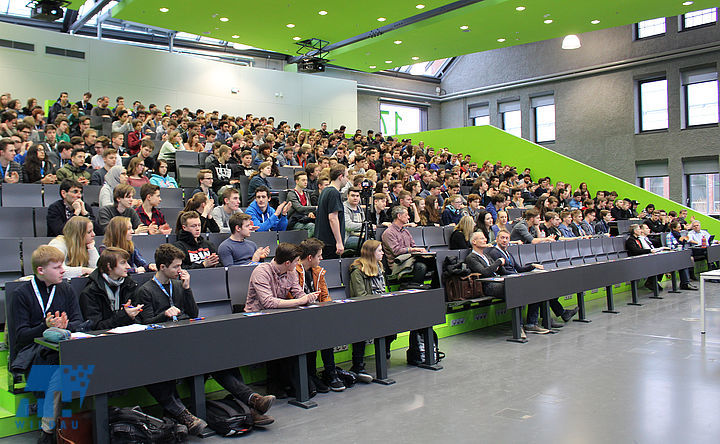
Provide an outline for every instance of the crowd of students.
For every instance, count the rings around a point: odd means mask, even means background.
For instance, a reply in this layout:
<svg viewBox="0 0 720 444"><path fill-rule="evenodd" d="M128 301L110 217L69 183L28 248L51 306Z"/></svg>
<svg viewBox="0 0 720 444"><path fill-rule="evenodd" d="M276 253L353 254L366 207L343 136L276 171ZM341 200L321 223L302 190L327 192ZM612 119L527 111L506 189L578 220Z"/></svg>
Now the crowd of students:
<svg viewBox="0 0 720 444"><path fill-rule="evenodd" d="M585 184L551 183L549 176L533 180L531 171L497 163L473 161L470 155L389 137L370 131L346 135L344 126L329 133L325 122L316 130L249 114L236 117L198 110L146 107L137 101L128 109L120 96L113 110L105 96L93 107L88 93L74 105L63 92L46 122L43 110L28 103L28 112L8 107L9 95L0 96L0 176L3 182L59 183L59 199L48 207L47 234L55 239L32 253L33 276L19 292L14 317L18 333L17 352L27 354L33 339L49 327L78 328L105 329L137 322L146 324L196 317L199 311L191 290L188 269L253 264L245 312L292 307L330 300L320 260L350 255L358 258L350 265L350 296L356 297L387 292L388 277L422 289L440 285L434 258L414 240L407 228L419 226L454 226L448 248L470 250L465 260L471 270L488 277L542 269L540 264L522 264L507 251L509 243L530 244L609 235L611 221L638 217L646 221L632 229L626 246L632 255L658 251L650 233L663 233L670 248L710 244L709 235L683 210L678 214L648 207L638 214L636 202L599 189L593 197ZM167 220L159 208L161 187L178 187L168 171L175 153L186 150L210 153L197 176L198 183L176 220ZM252 407L255 424L270 424L273 420L265 414L276 397L258 395L242 384L238 370L213 373L213 377L240 401ZM146 387L168 413L197 434L207 425L187 411L176 393L173 381ZM321 350L324 372L319 376L314 367L316 352L309 353L310 393L345 390L331 350ZM280 396L299 390L292 361L281 360L267 365L273 393ZM298 245L281 242L269 262L270 249L251 240L252 231L282 231L291 229L308 231L309 238ZM174 227L178 240L143 255L133 244L133 234L171 234ZM294 187L280 203L267 179L279 175L279 166L294 167ZM364 369L364 342L353 344L351 372L363 383L373 379ZM577 308L565 309L557 299L549 301L555 317L550 326L559 328L577 313ZM549 333L538 321L540 304L529 306L523 333ZM83 198L82 190L86 184L101 184L98 218ZM89 276L89 284L77 300L63 277ZM113 122L110 137L98 137L87 114ZM155 278L138 287L132 280L132 272L155 271ZM502 282L485 282L482 290L488 295L503 297ZM241 208L241 176L248 177L249 208ZM53 362L47 351L34 351L29 363ZM681 273L681 287L693 290L691 268ZM227 239L215 246L204 234L226 232ZM508 208L525 209L520 221L508 218ZM42 439L49 439L53 430L44 418ZM164 141L156 159L150 156L157 140ZM104 234L103 246L95 247L95 234ZM118 157L131 157L126 169L118 161ZM387 354L394 337L386 337Z"/></svg>

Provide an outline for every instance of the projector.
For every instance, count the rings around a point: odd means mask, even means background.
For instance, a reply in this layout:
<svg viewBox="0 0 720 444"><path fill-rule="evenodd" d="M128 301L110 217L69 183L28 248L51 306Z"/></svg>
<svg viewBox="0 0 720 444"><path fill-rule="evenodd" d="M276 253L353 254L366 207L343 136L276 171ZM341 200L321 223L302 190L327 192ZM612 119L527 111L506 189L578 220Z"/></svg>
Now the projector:
<svg viewBox="0 0 720 444"><path fill-rule="evenodd" d="M323 72L325 71L325 66L326 62L324 59L316 58L311 58L309 59L304 59L298 62L298 72L310 73Z"/></svg>
<svg viewBox="0 0 720 444"><path fill-rule="evenodd" d="M51 22L53 22L63 18L64 14L63 7L69 6L70 2L66 0L36 0L38 1L28 3L29 8L32 4L31 18Z"/></svg>

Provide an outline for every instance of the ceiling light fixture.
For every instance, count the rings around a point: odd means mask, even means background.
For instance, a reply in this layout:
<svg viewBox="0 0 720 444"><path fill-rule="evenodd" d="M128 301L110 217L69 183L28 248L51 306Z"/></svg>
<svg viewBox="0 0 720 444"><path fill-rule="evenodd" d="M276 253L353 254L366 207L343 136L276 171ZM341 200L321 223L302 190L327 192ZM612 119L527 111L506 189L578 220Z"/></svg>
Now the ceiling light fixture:
<svg viewBox="0 0 720 444"><path fill-rule="evenodd" d="M414 57L413 55L412 60L419 60L419 57L415 56Z"/></svg>
<svg viewBox="0 0 720 444"><path fill-rule="evenodd" d="M219 20L222 22L228 22L229 20L229 18L225 17L221 17Z"/></svg>
<svg viewBox="0 0 720 444"><path fill-rule="evenodd" d="M390 60L386 60L385 63L388 64L392 63L392 61Z"/></svg>
<svg viewBox="0 0 720 444"><path fill-rule="evenodd" d="M520 12L525 10L527 8L523 6L519 6L514 9L517 9L515 10Z"/></svg>
<svg viewBox="0 0 720 444"><path fill-rule="evenodd" d="M285 26L289 28L294 28L295 26L295 24L290 23Z"/></svg>
<svg viewBox="0 0 720 444"><path fill-rule="evenodd" d="M236 39L240 37L239 35L232 35L232 38Z"/></svg>
<svg viewBox="0 0 720 444"><path fill-rule="evenodd" d="M460 26L461 31L462 30L466 30L469 29L469 26L467 25L464 25Z"/></svg>
<svg viewBox="0 0 720 444"><path fill-rule="evenodd" d="M686 1L681 4L684 6L689 6L693 4L695 2L691 1Z"/></svg>
<svg viewBox="0 0 720 444"><path fill-rule="evenodd" d="M418 9L424 9L425 7L425 5L423 4L417 4L415 7Z"/></svg>
<svg viewBox="0 0 720 444"><path fill-rule="evenodd" d="M370 65L369 67L370 69L374 69L377 67L374 65Z"/></svg>
<svg viewBox="0 0 720 444"><path fill-rule="evenodd" d="M293 40L297 41L301 40L301 37L297 36L295 36L294 38L293 36Z"/></svg>
<svg viewBox="0 0 720 444"><path fill-rule="evenodd" d="M395 40L394 43L395 44L397 45L402 44L402 41L400 40Z"/></svg>
<svg viewBox="0 0 720 444"><path fill-rule="evenodd" d="M553 20L551 19L548 19L544 20L545 25L546 24L550 24L553 23Z"/></svg>
<svg viewBox="0 0 720 444"><path fill-rule="evenodd" d="M318 14L323 16L328 14L328 12L324 10L322 10L318 12Z"/></svg>
<svg viewBox="0 0 720 444"><path fill-rule="evenodd" d="M563 40L562 45L562 49L566 50L570 50L577 49L581 47L581 43L578 36L576 35L567 35Z"/></svg>
<svg viewBox="0 0 720 444"><path fill-rule="evenodd" d="M505 42L507 40L504 38L498 38L497 41L501 43Z"/></svg>
<svg viewBox="0 0 720 444"><path fill-rule="evenodd" d="M163 13L165 13L169 12L169 9L165 7L161 8L158 10Z"/></svg>
<svg viewBox="0 0 720 444"><path fill-rule="evenodd" d="M378 20L376 21L382 22L386 21L386 18L384 17L380 17L376 19Z"/></svg>
<svg viewBox="0 0 720 444"><path fill-rule="evenodd" d="M593 20L592 19L591 24L596 25L600 23L600 20L599 20L595 19L597 20Z"/></svg>

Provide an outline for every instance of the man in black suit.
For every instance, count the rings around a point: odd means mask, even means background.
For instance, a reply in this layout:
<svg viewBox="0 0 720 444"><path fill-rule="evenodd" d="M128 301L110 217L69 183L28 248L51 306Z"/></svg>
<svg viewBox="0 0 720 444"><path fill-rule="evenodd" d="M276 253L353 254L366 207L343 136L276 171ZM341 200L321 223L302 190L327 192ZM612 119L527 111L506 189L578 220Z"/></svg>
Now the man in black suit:
<svg viewBox="0 0 720 444"><path fill-rule="evenodd" d="M496 259L492 259L484 252L488 248L487 239L482 231L475 231L471 237L472 251L465 257L465 262L472 273L478 273L484 278L499 277L499 271L506 263L505 257L500 257ZM500 282L482 282L483 295L504 298L504 283Z"/></svg>
<svg viewBox="0 0 720 444"><path fill-rule="evenodd" d="M53 237L62 234L65 223L73 216L81 216L89 218L93 224L97 232L98 225L94 215L90 209L89 205L82 200L82 186L78 181L67 179L60 184L60 199L55 202L48 207L47 224L47 235Z"/></svg>

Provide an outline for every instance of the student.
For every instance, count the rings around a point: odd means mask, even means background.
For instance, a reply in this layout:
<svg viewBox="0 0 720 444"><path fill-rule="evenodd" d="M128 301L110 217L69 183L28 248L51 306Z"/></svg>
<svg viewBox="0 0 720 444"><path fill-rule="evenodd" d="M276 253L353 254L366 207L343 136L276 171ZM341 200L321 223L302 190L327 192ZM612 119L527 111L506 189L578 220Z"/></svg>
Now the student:
<svg viewBox="0 0 720 444"><path fill-rule="evenodd" d="M174 245L184 253L183 266L188 269L216 267L219 263L219 259L214 245L201 235L201 226L200 217L198 213L194 211L180 213L180 222L182 230L177 233L178 238Z"/></svg>
<svg viewBox="0 0 720 444"><path fill-rule="evenodd" d="M34 340L42 335L47 328L54 327L77 331L85 328L76 295L69 283L63 282L64 272L63 264L65 255L55 247L43 244L33 252L31 258L33 277L19 286L13 296L12 312L13 326L15 339L12 353L15 357L10 367L27 375L32 365L59 365L59 354L44 347L35 346ZM46 396L42 409L43 413L39 443L55 443L55 419L59 416L60 382L60 375L57 371L51 378L49 388L56 388L55 396Z"/></svg>
<svg viewBox="0 0 720 444"><path fill-rule="evenodd" d="M128 176L128 184L134 187L140 187L145 184L149 183L149 178L144 174L145 166L142 159L135 157L130 160L127 168Z"/></svg>
<svg viewBox="0 0 720 444"><path fill-rule="evenodd" d="M63 234L58 236L48 243L62 252L65 257L66 277L72 278L90 274L96 266L99 255L95 245L95 235L92 222L86 217L78 216L70 219L65 225L63 229Z"/></svg>
<svg viewBox="0 0 720 444"><path fill-rule="evenodd" d="M22 183L32 183L53 184L57 182L56 169L54 164L47 159L46 149L43 145L35 144L28 149L25 160L22 166Z"/></svg>
<svg viewBox="0 0 720 444"><path fill-rule="evenodd" d="M174 157L177 150L183 150L182 141L182 136L178 130L174 130L169 133L167 140L162 145L158 155L158 159L166 160L174 160Z"/></svg>
<svg viewBox="0 0 720 444"><path fill-rule="evenodd" d="M104 163L103 167L96 170L92 173L90 180L90 184L99 186L104 184L104 180L107 173L111 168L115 166L117 159L117 151L112 148L106 148L102 154L102 159Z"/></svg>
<svg viewBox="0 0 720 444"><path fill-rule="evenodd" d="M133 208L133 198L136 190L128 184L118 184L113 191L113 197L114 203L111 205L107 205L100 208L98 216L98 223L103 231L111 219L116 216L122 216L130 218L133 228L136 233L148 233L148 226L144 225L140 219L137 213Z"/></svg>
<svg viewBox="0 0 720 444"><path fill-rule="evenodd" d="M152 235L157 234L162 234L166 235L171 233L172 229L167 223L163 214L157 208L162 200L160 196L160 187L146 182L141 188L140 195L143 203L136 210L142 224L148 227L148 234Z"/></svg>
<svg viewBox="0 0 720 444"><path fill-rule="evenodd" d="M149 264L143 257L138 249L134 245L132 241L133 232L131 223L129 218L121 216L116 216L111 220L106 229L103 242L105 247L110 247L119 248L125 251L129 254L130 273L143 273L147 271L156 271L155 264Z"/></svg>
<svg viewBox="0 0 720 444"><path fill-rule="evenodd" d="M364 242L361 248L360 256L350 265L350 297L354 298L386 293L387 291L383 273L382 259L384 254L382 244L378 241L370 239ZM365 371L364 357L365 353L365 340L352 344L352 366L351 371L358 375L358 380L365 383L370 383L374 378ZM397 335L386 336L386 350L387 358L390 358L390 350L392 341L396 339Z"/></svg>
<svg viewBox="0 0 720 444"><path fill-rule="evenodd" d="M219 204L219 199L217 193L213 189L213 172L209 169L202 169L197 173L197 178L199 186L192 191L193 196L198 193L203 193L214 202L214 206Z"/></svg>
<svg viewBox="0 0 720 444"><path fill-rule="evenodd" d="M223 187L227 185L234 185L238 183L239 179L235 178L236 175L232 165L228 163L231 156L231 149L226 145L221 145L217 151L217 158L211 162L211 169L213 176L213 189L217 192Z"/></svg>
<svg viewBox="0 0 720 444"><path fill-rule="evenodd" d="M256 188L263 186L270 190L272 188L266 178L272 175L272 161L267 161L260 164L257 171L250 180L248 187L248 195L252 200L254 197Z"/></svg>
<svg viewBox="0 0 720 444"><path fill-rule="evenodd" d="M143 139L140 149L135 155L131 156L131 159L136 158L140 159L143 163L146 170L154 170L156 166L156 162L151 155L154 149L154 142L148 139Z"/></svg>
<svg viewBox="0 0 720 444"><path fill-rule="evenodd" d="M387 207L387 195L383 193L375 193L373 197L373 204L370 213L370 220L375 229L382 226L386 227L390 225L391 222Z"/></svg>
<svg viewBox="0 0 720 444"><path fill-rule="evenodd" d="M249 207L247 208L246 213L251 216L253 223L257 228L257 231L285 231L288 224L287 213L291 206L291 201L286 201L278 205L278 209L273 209L269 204L270 192L268 188L261 186L256 188L254 198Z"/></svg>
<svg viewBox="0 0 720 444"><path fill-rule="evenodd" d="M82 186L79 182L71 180L64 180L60 185L59 189L60 199L56 201L48 207L47 222L47 235L51 237L62 234L64 226L69 219L75 216L82 216L87 218L92 221L94 226L98 226L95 218L88 205L82 200Z"/></svg>
<svg viewBox="0 0 720 444"><path fill-rule="evenodd" d="M441 224L444 226L451 225L456 225L459 221L463 214L462 213L463 204L462 200L462 196L458 195L452 195L446 199L441 218L442 220Z"/></svg>
<svg viewBox="0 0 720 444"><path fill-rule="evenodd" d="M91 174L86 168L85 164L86 152L84 148L73 148L71 158L71 163L67 164L61 168L57 170L57 178L59 182L65 179L70 179L78 181L84 186L90 184Z"/></svg>
<svg viewBox="0 0 720 444"><path fill-rule="evenodd" d="M347 200L344 204L345 232L344 248L358 250L363 223L365 219L365 211L360 205L360 195L361 189L357 187L350 187L347 192Z"/></svg>
<svg viewBox="0 0 720 444"><path fill-rule="evenodd" d="M168 175L168 165L167 161L163 160L158 160L156 167L157 168L155 173L153 173L150 179L150 183L158 186L161 188L179 188L176 180Z"/></svg>
<svg viewBox="0 0 720 444"><path fill-rule="evenodd" d="M323 241L325 245L323 252L323 257L327 259L331 259L340 257L344 250L344 238L345 228L344 207L339 190L343 188L347 182L347 168L343 165L339 164L334 166L330 169L330 185L323 189L318 201L318 212L317 210L315 237Z"/></svg>
<svg viewBox="0 0 720 444"><path fill-rule="evenodd" d="M155 251L155 261L158 266L158 270L153 279L148 281L139 288L134 302L144 305L139 320L144 324L158 323L198 317L199 311L190 286L190 274L181 268L184 258L183 252L173 245L163 244ZM235 368L211 373L213 378L234 397L251 408L254 424L260 426L271 424L275 419L265 414L276 398L272 395L262 396L254 392L242 382L242 378L238 369ZM190 434L199 435L207 425L204 421L190 414L183 404L176 390L174 381L147 386L148 390L169 414L187 426Z"/></svg>
<svg viewBox="0 0 720 444"><path fill-rule="evenodd" d="M237 189L230 187L226 187L222 192L222 206L217 206L212 210L211 215L219 228L220 232L225 233L230 232L229 224L228 223L231 216L237 213L243 213L240 209L240 199L239 192Z"/></svg>
<svg viewBox="0 0 720 444"><path fill-rule="evenodd" d="M228 224L232 233L230 237L222 242L218 248L218 255L223 266L244 265L260 262L267 257L270 251L269 247L258 248L257 244L248 238L252 232L253 223L250 215L241 213L236 213L231 216Z"/></svg>
<svg viewBox="0 0 720 444"><path fill-rule="evenodd" d="M180 223L180 216L182 212L195 211L199 214L201 222L201 233L217 233L221 231L211 214L214 208L214 201L210 199L203 193L197 193L188 200L184 209L178 216L175 232L179 232L183 229Z"/></svg>
<svg viewBox="0 0 720 444"><path fill-rule="evenodd" d="M475 229L475 225L471 216L465 215L460 220L451 234L449 242L449 250L467 249L471 248L470 238Z"/></svg>
<svg viewBox="0 0 720 444"><path fill-rule="evenodd" d="M288 210L288 229L304 229L308 231L308 236L313 238L315 227L315 214L318 208L312 205L310 195L306 190L308 187L308 177L306 171L301 171L295 174L295 188L287 193L287 200L292 205Z"/></svg>

